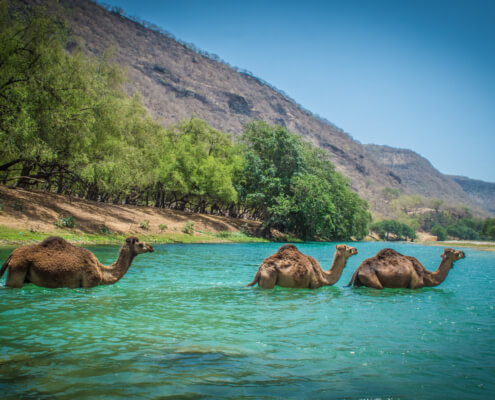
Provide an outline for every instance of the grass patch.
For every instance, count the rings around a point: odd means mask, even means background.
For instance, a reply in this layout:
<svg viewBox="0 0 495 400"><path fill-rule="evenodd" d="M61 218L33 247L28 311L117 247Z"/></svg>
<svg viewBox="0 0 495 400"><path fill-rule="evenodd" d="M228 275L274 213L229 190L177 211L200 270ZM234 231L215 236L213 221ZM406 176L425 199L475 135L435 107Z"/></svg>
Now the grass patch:
<svg viewBox="0 0 495 400"><path fill-rule="evenodd" d="M249 236L244 233L240 232L220 231L221 232L210 234L210 235L216 238L222 239L227 241L238 242L268 242L268 240L262 238L254 237Z"/></svg>
<svg viewBox="0 0 495 400"><path fill-rule="evenodd" d="M127 236L135 236L135 234L98 233L88 233L69 231L65 229L57 229L51 232L42 232L31 230L10 228L0 224L0 245L11 245L30 244L39 242L50 236L59 236L74 244L85 245L112 244L121 245ZM203 235L192 235L184 233L174 232L175 233L143 234L138 234L139 240L150 242L155 244L160 243L166 244L173 243L207 243L230 242L268 242L266 239L251 237L239 232L222 232L215 234L208 232L199 232Z"/></svg>

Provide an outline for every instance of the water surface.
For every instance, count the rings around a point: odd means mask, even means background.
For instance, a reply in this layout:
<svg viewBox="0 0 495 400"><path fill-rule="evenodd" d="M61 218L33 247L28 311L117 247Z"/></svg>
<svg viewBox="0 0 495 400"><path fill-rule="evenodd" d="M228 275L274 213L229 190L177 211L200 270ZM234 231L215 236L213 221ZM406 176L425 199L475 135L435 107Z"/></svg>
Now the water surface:
<svg viewBox="0 0 495 400"><path fill-rule="evenodd" d="M330 399L387 399L486 399L495 393L495 253L467 250L466 259L458 261L444 283L438 287L418 290L345 288L359 262L383 248L383 243L356 243L360 254L350 259L341 279L335 286L311 290L277 288L269 291L242 287L251 281L261 261L277 250L280 244L163 245L155 247L155 253L138 256L126 275L118 284L90 289L46 289L27 284L21 289L10 289L0 286L0 391L3 399L163 398ZM417 257L431 271L439 265L442 248L394 243L395 250ZM336 244L298 244L300 250L316 258L327 269L331 263ZM118 254L118 247L91 247L102 263L111 264ZM2 264L12 249L0 249Z"/></svg>

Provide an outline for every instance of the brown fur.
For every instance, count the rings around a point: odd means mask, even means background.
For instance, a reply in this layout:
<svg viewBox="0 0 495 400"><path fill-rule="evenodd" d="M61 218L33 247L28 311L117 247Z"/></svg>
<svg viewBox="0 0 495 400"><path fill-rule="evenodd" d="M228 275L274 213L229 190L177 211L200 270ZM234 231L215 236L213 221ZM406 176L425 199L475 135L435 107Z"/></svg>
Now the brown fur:
<svg viewBox="0 0 495 400"><path fill-rule="evenodd" d="M73 245L59 237L49 237L38 244L20 247L14 250L4 264L0 272L0 278L8 268L6 286L20 288L25 283L33 283L39 286L53 288L66 287L70 288L85 287L93 287L98 285L115 283L126 273L134 257L139 254L153 251L153 246L140 241L134 237L127 238L120 252L118 260L110 266L103 266L90 251Z"/></svg>
<svg viewBox="0 0 495 400"><path fill-rule="evenodd" d="M374 257L364 260L354 273L348 286L352 285L357 287L364 286L378 289L389 288L408 288L415 289L425 287L437 286L445 279L454 262L465 257L464 252L446 248L442 256L442 261L437 271L433 272L426 270L423 266L416 258L403 255L390 248L386 248L379 251Z"/></svg>
<svg viewBox="0 0 495 400"><path fill-rule="evenodd" d="M323 270L320 265L313 257L305 255L298 250L297 247L291 244L284 245L274 254L265 259L260 266L252 282L246 286L253 286L257 283L261 289L271 289L276 285L284 287L295 288L317 288L328 285L333 285L339 278L345 266L347 259L351 256L357 254L357 250L352 247L344 245L337 245L335 254L331 269L328 272Z"/></svg>

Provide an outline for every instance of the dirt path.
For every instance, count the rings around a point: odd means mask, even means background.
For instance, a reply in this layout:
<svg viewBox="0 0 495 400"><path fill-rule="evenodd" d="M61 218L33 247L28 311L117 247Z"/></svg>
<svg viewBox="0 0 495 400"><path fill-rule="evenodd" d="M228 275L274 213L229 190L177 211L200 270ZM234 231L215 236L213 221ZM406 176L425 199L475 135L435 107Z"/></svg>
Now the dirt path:
<svg viewBox="0 0 495 400"><path fill-rule="evenodd" d="M243 228L253 232L259 227L260 222L218 216L188 213L175 210L161 209L150 207L109 204L80 199L39 191L8 188L0 185L0 224L11 228L31 230L42 232L52 232L56 230L55 222L69 216L74 218L76 225L74 231L79 232L100 234L104 228L113 233L134 234L180 233L187 223L194 223L195 235L201 235L201 232L218 233L223 231L232 232L240 232Z"/></svg>

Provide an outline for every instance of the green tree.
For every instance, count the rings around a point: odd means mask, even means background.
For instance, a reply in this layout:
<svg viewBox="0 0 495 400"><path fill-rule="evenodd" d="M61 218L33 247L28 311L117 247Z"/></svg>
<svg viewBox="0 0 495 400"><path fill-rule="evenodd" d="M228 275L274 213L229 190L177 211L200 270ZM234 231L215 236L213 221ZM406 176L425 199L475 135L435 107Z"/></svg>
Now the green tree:
<svg viewBox="0 0 495 400"><path fill-rule="evenodd" d="M299 137L279 126L271 126L263 122L253 122L246 126L242 139L245 149L244 178L239 186L240 199L251 207L254 215L262 219L264 234L268 235L271 228L295 234L305 239L347 239L351 237L362 238L367 232L367 225L370 219L366 203L350 190L348 182L336 171L325 152L301 141Z"/></svg>
<svg viewBox="0 0 495 400"><path fill-rule="evenodd" d="M370 226L370 230L378 234L382 240L405 240L409 239L413 241L416 237L416 233L413 228L407 225L394 220L383 220L385 221L376 222Z"/></svg>
<svg viewBox="0 0 495 400"><path fill-rule="evenodd" d="M438 241L443 241L447 239L447 230L443 227L442 226L437 224L432 229L431 233L436 236Z"/></svg>

